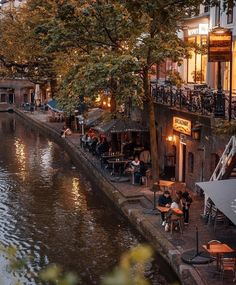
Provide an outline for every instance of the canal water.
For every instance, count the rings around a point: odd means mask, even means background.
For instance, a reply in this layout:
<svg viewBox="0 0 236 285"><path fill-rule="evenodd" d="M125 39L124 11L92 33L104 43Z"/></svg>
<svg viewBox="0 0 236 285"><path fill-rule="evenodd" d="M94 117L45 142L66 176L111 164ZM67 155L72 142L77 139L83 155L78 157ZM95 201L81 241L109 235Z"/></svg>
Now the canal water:
<svg viewBox="0 0 236 285"><path fill-rule="evenodd" d="M83 285L100 284L100 278L116 266L121 255L130 248L144 241L141 237L110 204L96 187L92 187L89 181L80 170L75 167L64 150L46 137L33 130L20 118L16 114L0 113L0 244L6 247L13 246L17 248L18 259L27 258L27 265L23 271L13 273L9 270L7 257L0 250L0 284L6 285L11 284L18 280L23 284L39 284L35 277L40 270L50 263L60 264L67 271L76 272L80 277ZM170 284L177 281L176 277L159 256L153 262L148 274L152 284Z"/></svg>

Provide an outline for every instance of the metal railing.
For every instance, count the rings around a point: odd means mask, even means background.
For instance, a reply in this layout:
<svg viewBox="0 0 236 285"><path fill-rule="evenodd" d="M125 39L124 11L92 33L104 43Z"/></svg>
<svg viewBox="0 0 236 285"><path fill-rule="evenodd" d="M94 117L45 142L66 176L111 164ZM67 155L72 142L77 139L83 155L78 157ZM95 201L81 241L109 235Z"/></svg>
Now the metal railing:
<svg viewBox="0 0 236 285"><path fill-rule="evenodd" d="M226 146L224 151L213 173L210 179L210 181L219 180L222 178L225 172L227 167L232 159L236 152L236 136L232 136L229 142Z"/></svg>
<svg viewBox="0 0 236 285"><path fill-rule="evenodd" d="M156 84L151 86L152 94L154 102L162 104L179 109L187 110L187 111L204 115L213 116L215 115L216 104L217 100L217 92L212 91L211 89L205 88L201 89L193 90L186 88L182 89L178 89L172 86L165 85L161 86ZM227 117L228 115L229 101L228 96L223 94L222 102L225 112L224 116ZM232 100L232 119L236 120L236 101Z"/></svg>

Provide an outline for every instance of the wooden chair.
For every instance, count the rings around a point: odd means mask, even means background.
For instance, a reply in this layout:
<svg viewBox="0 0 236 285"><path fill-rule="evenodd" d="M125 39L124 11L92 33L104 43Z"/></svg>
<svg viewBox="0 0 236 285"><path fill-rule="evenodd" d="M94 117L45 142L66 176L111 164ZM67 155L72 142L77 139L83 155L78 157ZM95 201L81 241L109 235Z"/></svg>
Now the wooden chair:
<svg viewBox="0 0 236 285"><path fill-rule="evenodd" d="M183 217L178 215L176 215L173 213L170 218L169 221L170 226L170 230L171 234L173 233L173 229L177 226L179 229L181 234L183 234Z"/></svg>
<svg viewBox="0 0 236 285"><path fill-rule="evenodd" d="M220 268L221 272L221 277L223 281L225 271L231 271L233 274L233 282L235 281L236 267L236 259L234 258L221 258Z"/></svg>

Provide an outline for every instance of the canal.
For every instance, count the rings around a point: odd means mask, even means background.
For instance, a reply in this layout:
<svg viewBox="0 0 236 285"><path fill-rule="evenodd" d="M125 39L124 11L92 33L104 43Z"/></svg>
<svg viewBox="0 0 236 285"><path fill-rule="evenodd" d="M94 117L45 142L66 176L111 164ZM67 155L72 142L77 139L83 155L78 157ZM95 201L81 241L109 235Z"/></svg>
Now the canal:
<svg viewBox="0 0 236 285"><path fill-rule="evenodd" d="M81 278L84 285L100 284L100 278L116 266L121 254L130 248L143 242L142 238L109 203L100 191L93 186L80 170L75 167L64 150L46 137L33 130L21 119L14 114L0 113L0 244L4 246L16 246L19 259L28 257L27 265L23 271L11 273L7 268L8 262L6 256L0 251L0 284L9 285L18 280L23 284L37 284L38 282L35 277L40 270L50 263L60 264L65 270L76 272ZM171 284L177 281L176 276L158 255L153 262L148 274L152 284Z"/></svg>

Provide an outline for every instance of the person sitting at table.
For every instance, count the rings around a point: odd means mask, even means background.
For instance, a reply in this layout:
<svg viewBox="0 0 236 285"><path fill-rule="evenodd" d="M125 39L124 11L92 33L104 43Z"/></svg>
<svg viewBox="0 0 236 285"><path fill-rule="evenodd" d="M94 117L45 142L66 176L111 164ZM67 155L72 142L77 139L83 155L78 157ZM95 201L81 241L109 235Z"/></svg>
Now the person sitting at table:
<svg viewBox="0 0 236 285"><path fill-rule="evenodd" d="M97 152L100 157L103 153L110 151L109 150L109 143L107 141L106 137L104 137L103 136L102 141L97 148Z"/></svg>
<svg viewBox="0 0 236 285"><path fill-rule="evenodd" d="M170 207L172 202L172 197L171 199L170 192L167 190L165 190L163 194L159 196L158 201L158 205L162 207ZM165 226L165 213L161 212L162 224L162 226Z"/></svg>
<svg viewBox="0 0 236 285"><path fill-rule="evenodd" d="M181 213L176 213L178 212L173 210L175 209L176 211L176 209L180 210L180 200L177 196L172 202L170 206L170 210L166 213L165 220L165 230L168 231L170 226L170 224L172 219L174 220L179 219L179 218L182 214L182 211L180 211Z"/></svg>
<svg viewBox="0 0 236 285"><path fill-rule="evenodd" d="M141 178L140 165L140 161L138 156L135 156L134 160L132 161L130 167L131 165L131 171L133 175L133 183L136 184L140 184Z"/></svg>
<svg viewBox="0 0 236 285"><path fill-rule="evenodd" d="M145 147L143 151L142 150L139 157L141 162L142 160L146 166L146 167L150 165L151 159L150 151L148 150L146 146Z"/></svg>

